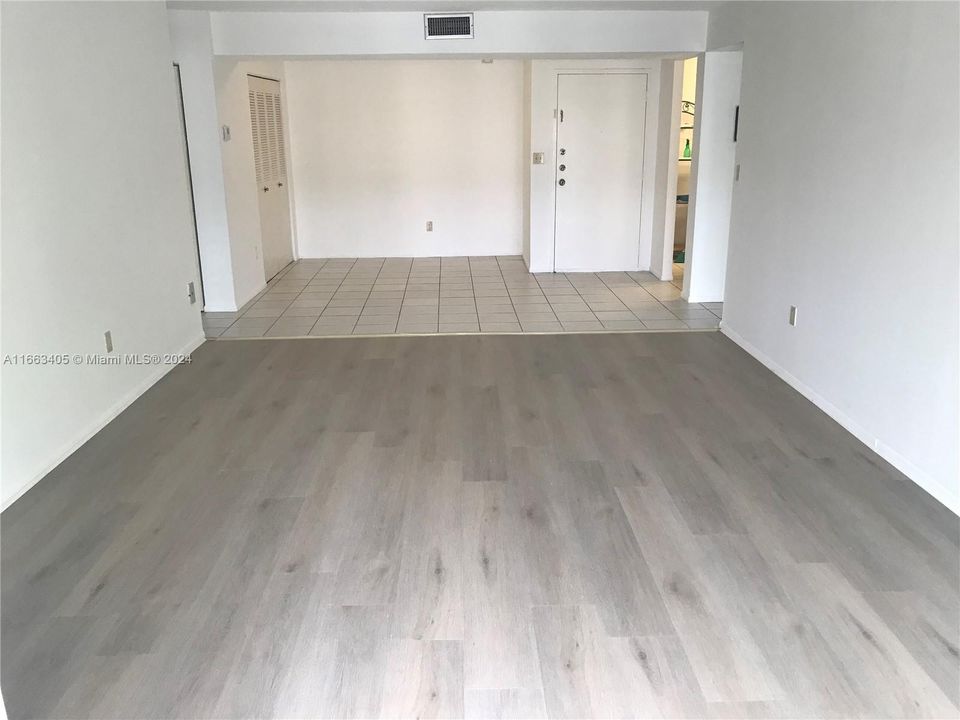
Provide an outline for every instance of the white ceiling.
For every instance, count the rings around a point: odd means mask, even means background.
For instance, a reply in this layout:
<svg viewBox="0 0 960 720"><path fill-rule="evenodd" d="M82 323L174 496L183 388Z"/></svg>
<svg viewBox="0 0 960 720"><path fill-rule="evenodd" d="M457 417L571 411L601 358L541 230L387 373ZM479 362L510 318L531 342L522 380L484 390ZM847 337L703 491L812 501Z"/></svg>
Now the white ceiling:
<svg viewBox="0 0 960 720"><path fill-rule="evenodd" d="M665 10L688 11L704 11L721 4L721 0L477 0L472 2L467 0L423 0L419 2L412 0L167 0L167 6L172 9L185 9L215 11L293 12L408 11L442 12L447 11L458 12L492 10L611 10L650 11Z"/></svg>

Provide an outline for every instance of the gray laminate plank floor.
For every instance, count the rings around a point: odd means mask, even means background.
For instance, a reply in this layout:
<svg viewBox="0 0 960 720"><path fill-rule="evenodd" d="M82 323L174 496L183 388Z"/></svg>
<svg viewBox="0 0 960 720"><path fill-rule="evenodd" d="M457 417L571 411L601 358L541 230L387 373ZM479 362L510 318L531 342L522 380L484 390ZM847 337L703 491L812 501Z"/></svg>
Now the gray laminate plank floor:
<svg viewBox="0 0 960 720"><path fill-rule="evenodd" d="M958 520L720 334L660 334L401 337L207 343L2 515L2 688L10 718L725 717L956 717L958 701Z"/></svg>

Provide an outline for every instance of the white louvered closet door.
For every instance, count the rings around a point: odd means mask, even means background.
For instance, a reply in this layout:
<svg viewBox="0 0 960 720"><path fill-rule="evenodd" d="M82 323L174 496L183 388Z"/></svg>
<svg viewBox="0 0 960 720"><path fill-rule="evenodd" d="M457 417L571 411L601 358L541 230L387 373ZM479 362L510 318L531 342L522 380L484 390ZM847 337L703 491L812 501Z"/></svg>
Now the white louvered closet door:
<svg viewBox="0 0 960 720"><path fill-rule="evenodd" d="M265 279L271 279L292 260L292 249L288 187L280 83L276 81L248 75L250 111L255 171L259 203L262 249Z"/></svg>

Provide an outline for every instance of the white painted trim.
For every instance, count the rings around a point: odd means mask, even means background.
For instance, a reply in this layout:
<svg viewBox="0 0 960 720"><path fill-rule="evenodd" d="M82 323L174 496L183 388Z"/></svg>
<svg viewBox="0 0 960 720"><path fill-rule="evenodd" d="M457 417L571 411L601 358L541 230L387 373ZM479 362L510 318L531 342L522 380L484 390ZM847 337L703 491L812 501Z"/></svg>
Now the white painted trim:
<svg viewBox="0 0 960 720"><path fill-rule="evenodd" d="M684 281L681 295L691 303L724 302L731 218L735 189L734 177L737 158L737 144L734 140L735 109L740 102L743 52L739 51L710 51L698 57L696 94L684 267Z"/></svg>
<svg viewBox="0 0 960 720"><path fill-rule="evenodd" d="M101 415L80 435L67 443L55 454L54 459L28 481L12 496L4 501L1 509L5 510L101 430L175 367L177 365L160 365L154 373L149 376L122 397L117 402ZM204 343L206 338L201 334L190 342L176 354L190 354Z"/></svg>
<svg viewBox="0 0 960 720"><path fill-rule="evenodd" d="M856 421L746 340L738 333L721 322L720 331L853 435L857 439L903 474L955 514L960 516L960 489L951 494L948 489L905 457L873 435Z"/></svg>
<svg viewBox="0 0 960 720"><path fill-rule="evenodd" d="M644 170L643 189L651 188L649 192L642 192L637 268L617 268L621 271L647 270L654 236L653 223L657 166L657 144L659 129L660 61L646 58L568 59L534 59L531 64L531 91L530 104L531 152L544 152L544 164L530 167L529 185L530 221L529 268L531 272L562 272L555 268L554 246L555 242L557 141L558 123L555 115L559 74L647 74L647 94L644 129Z"/></svg>
<svg viewBox="0 0 960 720"><path fill-rule="evenodd" d="M238 312L238 308L235 302L231 305L217 304L205 304L202 311L208 313L213 312Z"/></svg>

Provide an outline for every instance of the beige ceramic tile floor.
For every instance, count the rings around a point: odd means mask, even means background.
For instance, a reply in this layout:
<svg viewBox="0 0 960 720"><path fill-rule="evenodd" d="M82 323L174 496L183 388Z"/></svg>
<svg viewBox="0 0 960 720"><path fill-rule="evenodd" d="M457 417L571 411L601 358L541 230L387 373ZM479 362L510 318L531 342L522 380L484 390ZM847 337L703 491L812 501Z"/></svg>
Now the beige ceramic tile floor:
<svg viewBox="0 0 960 720"><path fill-rule="evenodd" d="M521 257L311 259L294 262L268 284L267 288L238 313L203 313L204 329L209 338L289 337L400 334L475 333L548 333L614 331L708 330L719 327L722 303L690 304L679 297L683 266L674 266L674 281L662 281L646 272L574 273L529 274Z"/></svg>

